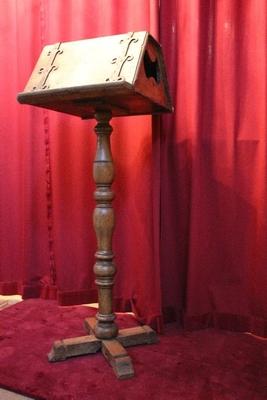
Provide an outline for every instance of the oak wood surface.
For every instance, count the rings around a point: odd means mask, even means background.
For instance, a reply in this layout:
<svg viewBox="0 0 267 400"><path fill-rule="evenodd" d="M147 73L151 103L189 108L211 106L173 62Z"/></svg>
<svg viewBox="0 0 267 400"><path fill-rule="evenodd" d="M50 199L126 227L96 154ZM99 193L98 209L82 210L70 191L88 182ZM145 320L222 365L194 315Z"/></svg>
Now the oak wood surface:
<svg viewBox="0 0 267 400"><path fill-rule="evenodd" d="M57 361L62 361L70 357L86 354L90 354L95 353L100 350L101 346L101 341L93 335L87 335L89 336L84 336L66 339L55 341L51 350L48 355L48 359L50 362Z"/></svg>
<svg viewBox="0 0 267 400"><path fill-rule="evenodd" d="M131 359L122 345L115 339L111 340L102 340L102 352L105 357L112 367L118 379L126 379L134 376L134 371Z"/></svg>
<svg viewBox="0 0 267 400"><path fill-rule="evenodd" d="M112 238L115 222L114 211L112 205L114 194L111 187L114 177L114 168L111 151L110 142L110 135L112 131L112 127L109 123L112 115L109 111L100 111L95 114L97 124L95 127L95 132L97 136L97 146L95 158L93 166L93 175L96 186L94 194L96 205L93 215L93 222L97 240L97 250L95 254L96 260L94 267L94 272L96 276L95 282L98 290L98 298L99 306L97 316L96 314L97 322L95 328L95 334L98 339L110 339L116 337L118 332L118 328L115 322L115 316L112 305L112 290L114 283L114 277L116 273L116 268L113 261L114 255L112 249Z"/></svg>

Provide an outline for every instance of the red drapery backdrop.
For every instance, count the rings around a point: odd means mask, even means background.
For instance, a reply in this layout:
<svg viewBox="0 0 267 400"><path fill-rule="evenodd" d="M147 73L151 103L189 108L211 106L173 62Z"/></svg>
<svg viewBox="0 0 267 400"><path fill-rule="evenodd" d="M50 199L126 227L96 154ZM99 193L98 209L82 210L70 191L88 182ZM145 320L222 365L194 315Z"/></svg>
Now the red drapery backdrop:
<svg viewBox="0 0 267 400"><path fill-rule="evenodd" d="M267 1L166 0L161 2L160 38L166 55L171 88L175 106L175 115L163 118L161 133L161 285L163 292L163 305L170 315L174 314L184 321L186 327L195 328L213 325L230 329L249 330L262 335L267 335L267 236L266 121L266 34Z"/></svg>
<svg viewBox="0 0 267 400"><path fill-rule="evenodd" d="M117 172L114 188L117 194L114 204L117 218L114 246L118 268L115 290L116 310L124 310L132 306L139 318L149 323L160 320L162 304L167 318L177 318L191 328L212 325L267 334L266 203L266 1L198 0L93 0L53 0L12 0L0 3L0 72L1 194L0 223L1 235L0 286L2 294L20 291L25 296L58 297L60 304L67 304L94 301L96 297L92 267L94 261L95 239L91 224L93 182L91 172L95 141L92 122L81 121L77 118L17 104L16 95L24 86L44 44L147 29L162 42L175 109L174 115L161 117L161 128L155 119L152 132L151 116L114 119L112 143Z"/></svg>

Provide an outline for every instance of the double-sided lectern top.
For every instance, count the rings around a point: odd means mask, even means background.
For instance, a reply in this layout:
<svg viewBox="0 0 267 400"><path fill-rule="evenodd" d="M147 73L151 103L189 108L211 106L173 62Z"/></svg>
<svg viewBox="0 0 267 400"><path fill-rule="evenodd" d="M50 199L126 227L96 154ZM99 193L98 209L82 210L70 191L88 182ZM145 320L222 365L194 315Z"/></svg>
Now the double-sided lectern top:
<svg viewBox="0 0 267 400"><path fill-rule="evenodd" d="M23 92L18 95L19 102L46 108L78 116L84 119L93 118L96 110L110 110L113 116L124 116L167 112L172 110L163 58L161 48L157 41L147 32L137 32L133 33L68 42L45 46L40 56L29 80Z"/></svg>

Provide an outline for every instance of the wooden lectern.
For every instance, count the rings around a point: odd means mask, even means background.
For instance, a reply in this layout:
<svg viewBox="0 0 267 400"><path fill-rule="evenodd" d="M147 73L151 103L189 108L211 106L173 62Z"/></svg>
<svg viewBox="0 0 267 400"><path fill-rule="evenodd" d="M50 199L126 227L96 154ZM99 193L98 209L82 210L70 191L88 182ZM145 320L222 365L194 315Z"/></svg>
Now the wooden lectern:
<svg viewBox="0 0 267 400"><path fill-rule="evenodd" d="M84 119L94 118L98 121L95 130L97 137L96 154L93 167L93 175L96 186L94 194L96 205L93 215L93 221L97 239L96 261L94 267L98 292L99 308L95 318L86 318L85 325L88 335L54 342L48 357L49 361L64 360L69 357L98 352L100 349L113 368L118 378L123 379L134 376L132 362L124 348L133 345L154 343L158 340L156 334L148 325L122 330L118 330L112 305L112 290L116 268L113 262L112 237L114 226L114 212L112 206L114 195L111 189L114 176L114 169L110 144L110 136L112 128L109 122L112 117L171 112L172 108L161 47L153 37L146 32L132 32L125 34L61 43L45 46L40 56L24 91L18 94L18 102L24 103L78 116Z"/></svg>

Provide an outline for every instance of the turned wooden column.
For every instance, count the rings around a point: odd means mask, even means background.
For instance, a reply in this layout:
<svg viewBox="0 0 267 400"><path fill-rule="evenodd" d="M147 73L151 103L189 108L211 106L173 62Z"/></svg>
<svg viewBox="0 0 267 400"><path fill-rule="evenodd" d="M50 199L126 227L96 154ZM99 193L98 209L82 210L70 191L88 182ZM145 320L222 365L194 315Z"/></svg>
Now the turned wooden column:
<svg viewBox="0 0 267 400"><path fill-rule="evenodd" d="M97 140L96 156L93 165L93 175L96 186L94 197L96 201L96 206L93 215L93 222L97 240L97 250L95 254L96 260L94 267L94 271L96 278L95 282L97 286L99 307L96 317L97 321L95 329L95 336L100 339L109 339L117 337L118 328L115 322L115 314L113 313L112 298L112 292L116 270L115 265L113 261L114 255L112 251L112 237L115 223L112 202L114 198L114 194L111 187L114 177L114 167L110 144L110 136L113 129L109 123L112 116L111 112L107 111L100 111L95 113L95 118L97 122L95 129Z"/></svg>

